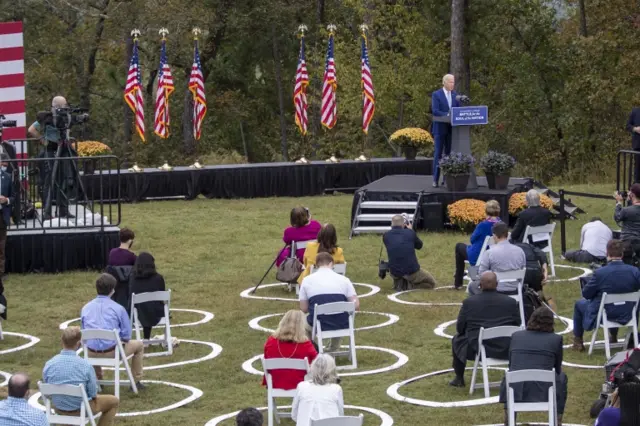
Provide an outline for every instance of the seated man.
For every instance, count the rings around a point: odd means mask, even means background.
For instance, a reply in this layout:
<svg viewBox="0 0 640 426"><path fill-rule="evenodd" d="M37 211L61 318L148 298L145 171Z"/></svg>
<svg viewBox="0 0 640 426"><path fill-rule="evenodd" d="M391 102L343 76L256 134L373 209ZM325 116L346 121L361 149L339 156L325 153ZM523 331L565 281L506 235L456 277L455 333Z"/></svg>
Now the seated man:
<svg viewBox="0 0 640 426"><path fill-rule="evenodd" d="M420 268L415 252L416 249L422 249L423 243L412 229L411 223L405 221L404 217L400 215L395 215L392 219L392 229L383 235L383 241L387 251L389 267L390 273L394 281L394 290L406 290L403 285L404 279L411 287L424 285L427 288L434 288L436 284L435 280L431 274Z"/></svg>
<svg viewBox="0 0 640 426"><path fill-rule="evenodd" d="M514 243L514 245L522 249L525 255L526 263L526 271L523 283L536 292L537 292L541 299L550 305L550 306L555 313L557 310L555 303L550 295L544 293L543 288L546 283L548 275L548 267L546 254L536 246L526 243Z"/></svg>
<svg viewBox="0 0 640 426"><path fill-rule="evenodd" d="M236 426L263 426L263 417L262 413L255 408L245 408L237 414L236 419Z"/></svg>
<svg viewBox="0 0 640 426"><path fill-rule="evenodd" d="M307 332L311 336L313 324L314 306L330 303L347 301L354 302L357 310L359 310L359 300L353 285L349 279L333 271L333 257L328 253L324 252L317 255L316 262L317 271L305 278L302 283L299 296L300 309L307 314ZM338 330L348 328L348 315L344 313L319 317L323 330ZM340 338L333 338L330 343L329 352L334 352L338 350L340 345Z"/></svg>
<svg viewBox="0 0 640 426"><path fill-rule="evenodd" d="M517 302L510 297L496 291L498 285L495 273L491 272L484 272L480 278L481 293L471 296L464 300L457 319L456 328L457 332L452 341L453 365L455 377L449 384L455 387L465 387L464 374L466 366L466 361L475 359L478 349L478 335L481 327L488 328L503 326L520 326L520 315ZM508 354L510 339L506 338L488 340L485 344L486 354L490 358L508 359Z"/></svg>
<svg viewBox="0 0 640 426"><path fill-rule="evenodd" d="M527 226L536 227L546 225L550 223L552 216L552 212L548 209L541 206L540 199L540 195L537 190L532 189L527 192L525 197L527 208L518 214L518 218L511 234L511 241L516 242L522 242ZM536 243L536 245L540 245L542 249L546 244L546 242L541 242L540 244ZM532 243L531 238L529 238L529 243Z"/></svg>
<svg viewBox="0 0 640 426"><path fill-rule="evenodd" d="M144 347L142 341L131 340L131 323L125 309L110 298L113 294L116 284L116 278L103 272L96 282L97 297L82 308L81 315L82 329L103 329L110 330L117 329L127 355L134 354L131 363L132 374L139 390L145 387L139 382L142 378ZM114 357L115 341L95 339L87 342L89 357L110 358ZM96 372L98 379L102 378L102 370L97 368Z"/></svg>
<svg viewBox="0 0 640 426"><path fill-rule="evenodd" d="M105 426L112 425L119 405L119 399L112 395L98 395L96 375L93 368L84 358L77 355L76 351L81 345L81 331L79 327L69 327L62 331L62 342L63 350L46 363L43 372L43 382L50 384L65 384L76 385L83 384L93 413L103 413L98 422L98 426ZM82 403L81 398L65 396L52 396L52 402L57 412L62 415L79 415Z"/></svg>
<svg viewBox="0 0 640 426"><path fill-rule="evenodd" d="M519 270L526 268L526 256L522 249L508 241L508 227L504 222L499 222L493 225L492 230L493 236L496 243L490 247L490 249L485 251L478 264L478 274L480 275L487 271L498 272L503 272ZM517 283L499 283L497 291L505 293L510 293L517 292ZM476 282L471 282L468 287L469 294L476 294L481 292Z"/></svg>
<svg viewBox="0 0 640 426"><path fill-rule="evenodd" d="M573 349L581 352L585 350L583 343L583 337L584 331L594 330L597 326L596 321L603 293L614 294L630 293L640 290L640 270L633 266L625 264L622 260L624 249L624 243L619 240L611 240L607 245L607 256L608 264L596 270L582 290L583 299L578 300L575 304L573 317L574 325L574 338ZM621 305L607 305L606 309L608 320L622 324L630 321L633 308L632 302ZM611 331L612 337L616 337L617 329Z"/></svg>
<svg viewBox="0 0 640 426"><path fill-rule="evenodd" d="M595 262L604 263L606 260L606 248L607 244L613 237L612 231L607 225L603 223L599 217L595 217L582 227L581 234L580 250L569 250L564 255L565 259L572 262L585 263L591 263Z"/></svg>
<svg viewBox="0 0 640 426"><path fill-rule="evenodd" d="M49 422L45 412L33 407L28 404L30 381L29 377L24 373L16 373L9 378L8 387L8 398L0 402L0 425L7 426L48 426Z"/></svg>

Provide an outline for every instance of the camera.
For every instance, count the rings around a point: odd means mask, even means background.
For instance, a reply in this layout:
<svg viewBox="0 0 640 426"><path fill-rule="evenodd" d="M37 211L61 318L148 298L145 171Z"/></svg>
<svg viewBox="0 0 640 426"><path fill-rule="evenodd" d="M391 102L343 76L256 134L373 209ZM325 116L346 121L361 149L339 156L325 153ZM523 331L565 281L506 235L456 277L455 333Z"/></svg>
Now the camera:
<svg viewBox="0 0 640 426"><path fill-rule="evenodd" d="M627 199L628 195L628 191L618 191L618 193L623 199Z"/></svg>
<svg viewBox="0 0 640 426"><path fill-rule="evenodd" d="M67 130L77 124L85 123L89 118L88 109L84 108L68 107L62 108L55 108L51 111L38 112L36 121L42 125L46 125L54 127L60 130Z"/></svg>
<svg viewBox="0 0 640 426"><path fill-rule="evenodd" d="M0 129L4 128L17 127L17 122L14 120L6 120L6 118L4 115L0 114Z"/></svg>
<svg viewBox="0 0 640 426"><path fill-rule="evenodd" d="M389 270L389 264L387 261L380 259L379 262L378 271L378 275L380 279L385 279L386 275Z"/></svg>

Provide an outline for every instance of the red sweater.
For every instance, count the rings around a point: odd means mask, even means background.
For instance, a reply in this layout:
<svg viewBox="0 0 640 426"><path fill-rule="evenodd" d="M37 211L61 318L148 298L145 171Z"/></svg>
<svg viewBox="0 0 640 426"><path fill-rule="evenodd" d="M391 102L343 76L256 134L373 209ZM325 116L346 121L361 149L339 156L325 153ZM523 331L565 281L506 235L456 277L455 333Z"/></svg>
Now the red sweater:
<svg viewBox="0 0 640 426"><path fill-rule="evenodd" d="M303 343L299 343L280 341L276 340L274 337L270 336L267 340L264 347L264 355L265 359L276 358L308 359L309 365L316 358L317 352L310 340ZM304 380L305 373L300 370L277 369L279 370L270 370L272 377L274 388L288 390L296 389L298 384ZM263 386L267 384L263 376Z"/></svg>

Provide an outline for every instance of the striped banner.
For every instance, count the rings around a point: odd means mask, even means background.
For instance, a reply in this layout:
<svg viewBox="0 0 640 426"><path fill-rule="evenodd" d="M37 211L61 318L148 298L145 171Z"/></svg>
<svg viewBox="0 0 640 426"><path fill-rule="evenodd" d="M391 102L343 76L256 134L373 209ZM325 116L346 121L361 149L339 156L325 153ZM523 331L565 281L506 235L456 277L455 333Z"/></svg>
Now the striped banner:
<svg viewBox="0 0 640 426"><path fill-rule="evenodd" d="M0 114L5 115L7 120L14 120L18 123L16 128L4 128L3 133L3 140L17 139L21 140L26 138L25 80L24 75L24 60L23 27L22 22L5 22L0 24ZM21 152L23 144L17 144L16 153L18 158L25 158L27 153Z"/></svg>

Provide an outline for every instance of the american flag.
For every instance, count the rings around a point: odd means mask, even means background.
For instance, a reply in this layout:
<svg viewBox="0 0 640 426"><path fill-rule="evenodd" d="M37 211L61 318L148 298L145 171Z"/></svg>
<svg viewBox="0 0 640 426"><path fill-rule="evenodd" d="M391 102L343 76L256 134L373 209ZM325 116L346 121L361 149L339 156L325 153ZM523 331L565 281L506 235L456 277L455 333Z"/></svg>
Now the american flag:
<svg viewBox="0 0 640 426"><path fill-rule="evenodd" d="M309 85L309 78L306 65L305 52L304 36L302 36L301 41L299 59L297 68L295 85L294 90L295 120L299 128L302 135L306 135L307 131L308 120L307 109L308 107L306 95L307 86Z"/></svg>
<svg viewBox="0 0 640 426"><path fill-rule="evenodd" d="M195 43L194 58L189 84L189 89L193 94L194 103L193 110L193 132L195 140L199 140L201 135L202 125L207 109L204 81L198 47L198 43L196 39Z"/></svg>
<svg viewBox="0 0 640 426"><path fill-rule="evenodd" d="M362 128L364 133L368 133L369 124L372 120L375 110L375 99L374 90L369 60L366 37L363 35L362 39L361 70L361 79L363 94L363 117Z"/></svg>
<svg viewBox="0 0 640 426"><path fill-rule="evenodd" d="M173 82L171 71L167 61L166 50L166 42L163 38L161 48L161 55L157 83L156 102L155 109L154 130L155 134L162 138L169 138L170 129L169 97L175 88Z"/></svg>
<svg viewBox="0 0 640 426"><path fill-rule="evenodd" d="M136 129L142 141L145 141L144 106L144 102L143 100L141 74L138 56L138 47L137 40L134 39L133 51L130 63L124 95L125 100L135 115L135 121Z"/></svg>
<svg viewBox="0 0 640 426"><path fill-rule="evenodd" d="M23 28L22 22L2 22L0 26L0 114L6 115L6 120L15 120L18 127L2 129L2 137L5 141L12 140L24 140L26 136L25 79L24 72L24 51ZM17 158L27 158L27 151L23 152L23 143L15 143Z"/></svg>
<svg viewBox="0 0 640 426"><path fill-rule="evenodd" d="M323 84L321 108L321 124L330 129L335 126L337 119L337 115L336 92L337 86L336 71L334 57L334 37L333 33L330 33L329 38L325 70L323 80Z"/></svg>

